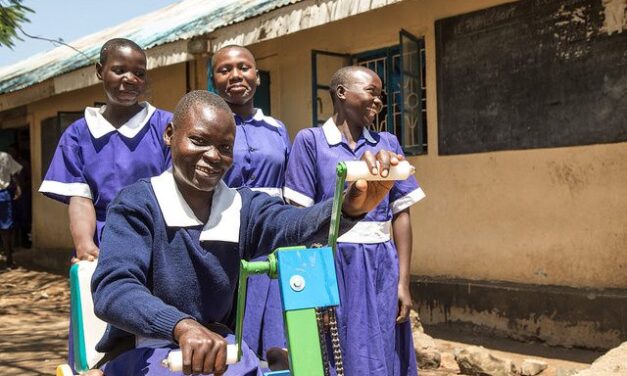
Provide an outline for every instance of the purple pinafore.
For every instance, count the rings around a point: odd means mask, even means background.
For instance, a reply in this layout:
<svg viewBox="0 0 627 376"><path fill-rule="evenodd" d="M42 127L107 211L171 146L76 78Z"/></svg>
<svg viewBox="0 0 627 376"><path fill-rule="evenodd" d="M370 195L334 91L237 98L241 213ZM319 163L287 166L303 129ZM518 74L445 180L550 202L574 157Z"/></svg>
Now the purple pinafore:
<svg viewBox="0 0 627 376"><path fill-rule="evenodd" d="M361 375L411 376L418 375L409 321L397 326L395 321L398 308L398 290L399 268L396 247L390 236L393 215L409 207L423 198L424 194L413 176L404 181L397 181L387 197L349 232L338 238L338 253L336 261L341 304L338 310L338 323L345 370L348 376ZM303 206L310 206L325 199L333 197L336 177L335 167L340 160L359 160L365 151L376 152L383 149L403 154L396 136L386 132L377 133L364 129L355 149L351 150L331 117L322 127L305 129L299 132L295 139L288 164L284 194L285 199Z"/></svg>

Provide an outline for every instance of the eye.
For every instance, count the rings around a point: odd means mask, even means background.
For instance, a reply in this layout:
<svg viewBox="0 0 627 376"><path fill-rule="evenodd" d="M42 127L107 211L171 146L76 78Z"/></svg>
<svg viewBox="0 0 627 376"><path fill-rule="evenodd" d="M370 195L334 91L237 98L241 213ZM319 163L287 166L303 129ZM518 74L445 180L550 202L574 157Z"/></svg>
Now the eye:
<svg viewBox="0 0 627 376"><path fill-rule="evenodd" d="M140 71L138 71L134 72L134 75L139 78L141 79L145 78L146 72L142 70Z"/></svg>
<svg viewBox="0 0 627 376"><path fill-rule="evenodd" d="M115 74L120 75L124 73L124 70L120 67L114 67L111 69Z"/></svg>
<svg viewBox="0 0 627 376"><path fill-rule="evenodd" d="M218 67L218 70L217 68L216 73L223 74L225 74L229 72L230 70L230 68L226 66L221 66L223 67Z"/></svg>
<svg viewBox="0 0 627 376"><path fill-rule="evenodd" d="M206 141L203 138L195 136L190 136L189 138L192 143L197 146L202 146L206 145Z"/></svg>
<svg viewBox="0 0 627 376"><path fill-rule="evenodd" d="M220 148L220 152L226 154L228 154L232 153L232 149L233 149L232 145L222 145Z"/></svg>

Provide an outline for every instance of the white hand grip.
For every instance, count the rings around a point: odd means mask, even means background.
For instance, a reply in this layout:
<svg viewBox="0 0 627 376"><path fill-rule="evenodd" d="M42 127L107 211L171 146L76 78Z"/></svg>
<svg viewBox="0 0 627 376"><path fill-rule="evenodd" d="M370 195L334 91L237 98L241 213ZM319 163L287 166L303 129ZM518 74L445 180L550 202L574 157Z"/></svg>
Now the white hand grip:
<svg viewBox="0 0 627 376"><path fill-rule="evenodd" d="M171 350L168 355L167 358L162 360L162 365L168 369L173 372L178 372L182 371L182 354L181 350ZM234 344L227 345L226 364L228 365L235 364L237 361L238 345Z"/></svg>
<svg viewBox="0 0 627 376"><path fill-rule="evenodd" d="M345 161L347 172L346 181L355 181L360 179L371 180L404 180L415 173L415 168L406 161L404 160L399 162L399 164L391 167L387 177L382 177L378 174L374 175L370 172L365 161Z"/></svg>

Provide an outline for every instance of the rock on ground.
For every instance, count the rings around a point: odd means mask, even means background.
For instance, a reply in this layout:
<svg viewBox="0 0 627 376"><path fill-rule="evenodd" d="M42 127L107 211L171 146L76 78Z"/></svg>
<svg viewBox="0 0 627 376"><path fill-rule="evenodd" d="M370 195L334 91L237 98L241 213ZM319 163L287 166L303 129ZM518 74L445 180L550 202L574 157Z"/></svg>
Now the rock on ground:
<svg viewBox="0 0 627 376"><path fill-rule="evenodd" d="M458 349L454 352L455 358L458 364L462 374L472 376L511 376L517 373L516 368L511 360L497 357L493 355L487 350L481 346L470 346L463 349Z"/></svg>
<svg viewBox="0 0 627 376"><path fill-rule="evenodd" d="M604 355L593 362L590 368L576 373L575 376L622 376L627 375L627 342L624 342L618 347L611 350Z"/></svg>
<svg viewBox="0 0 627 376"><path fill-rule="evenodd" d="M548 367L547 363L543 361L532 359L525 359L522 364L520 372L522 376L533 376L537 375L543 371Z"/></svg>
<svg viewBox="0 0 627 376"><path fill-rule="evenodd" d="M441 355L433 338L425 333L418 314L415 310L411 310L409 317L411 323L415 354L418 365L420 369L436 369L440 367L441 361Z"/></svg>

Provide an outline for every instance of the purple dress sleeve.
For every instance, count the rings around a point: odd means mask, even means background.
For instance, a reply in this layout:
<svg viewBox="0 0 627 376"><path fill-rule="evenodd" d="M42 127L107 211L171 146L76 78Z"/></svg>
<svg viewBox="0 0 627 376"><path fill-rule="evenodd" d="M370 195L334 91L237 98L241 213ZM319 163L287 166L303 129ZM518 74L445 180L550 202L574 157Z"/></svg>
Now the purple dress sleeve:
<svg viewBox="0 0 627 376"><path fill-rule="evenodd" d="M425 197L425 195L414 176L410 176L408 179L401 181L396 181L390 192L389 196L392 213L395 214L413 205ZM392 151L398 154L404 155L404 154L396 136L386 132L380 135L387 138Z"/></svg>
<svg viewBox="0 0 627 376"><path fill-rule="evenodd" d="M316 153L315 136L310 129L304 129L299 132L295 138L290 155L287 166L285 181L284 197L294 203L306 207L312 206L315 202L316 198L317 177L316 170Z"/></svg>
<svg viewBox="0 0 627 376"><path fill-rule="evenodd" d="M79 133L77 130L79 123L84 122L84 118L72 124L63 134L60 140L43 181L40 190L44 195L67 204L72 196L78 196L93 199L91 190L83 173L84 169L84 162L80 151L79 142Z"/></svg>

